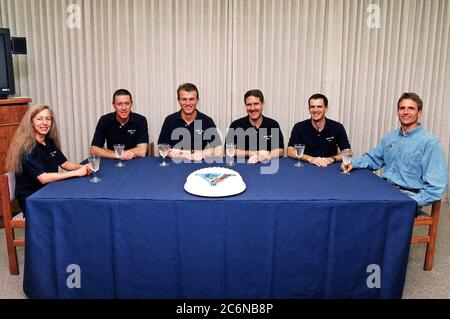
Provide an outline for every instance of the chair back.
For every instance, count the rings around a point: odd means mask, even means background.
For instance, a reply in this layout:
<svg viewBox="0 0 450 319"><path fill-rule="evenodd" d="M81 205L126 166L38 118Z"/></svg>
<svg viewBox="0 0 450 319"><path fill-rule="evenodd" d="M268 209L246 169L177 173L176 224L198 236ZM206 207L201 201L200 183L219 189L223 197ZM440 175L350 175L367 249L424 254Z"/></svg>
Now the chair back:
<svg viewBox="0 0 450 319"><path fill-rule="evenodd" d="M154 157L155 156L154 143L155 142L151 142L150 144L149 142L149 148L148 152L150 157Z"/></svg>
<svg viewBox="0 0 450 319"><path fill-rule="evenodd" d="M8 255L9 267L11 275L19 275L19 270L17 258L17 251L16 247L25 245L24 239L15 239L15 229L20 228L25 228L25 219L21 218L17 219L12 217L12 213L11 204L14 199L15 189L15 173L10 172L0 175L0 182L1 202L5 232L7 249Z"/></svg>
<svg viewBox="0 0 450 319"><path fill-rule="evenodd" d="M9 196L11 203L15 198L15 183L16 185L15 177L15 173L13 172L8 172L4 174L7 175L8 180Z"/></svg>

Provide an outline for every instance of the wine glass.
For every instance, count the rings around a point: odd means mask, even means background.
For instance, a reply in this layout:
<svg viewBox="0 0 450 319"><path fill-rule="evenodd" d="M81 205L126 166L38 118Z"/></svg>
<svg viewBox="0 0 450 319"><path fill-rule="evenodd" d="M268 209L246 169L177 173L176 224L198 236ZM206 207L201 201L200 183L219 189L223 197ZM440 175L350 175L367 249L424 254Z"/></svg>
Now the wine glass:
<svg viewBox="0 0 450 319"><path fill-rule="evenodd" d="M124 150L124 144L116 144L114 145L115 157L119 159L119 162L114 166L117 167L124 167L125 165L121 160L123 156Z"/></svg>
<svg viewBox="0 0 450 319"><path fill-rule="evenodd" d="M226 146L226 154L229 159L230 160L228 164L229 166L233 166L235 165L233 161L233 160L235 153L236 149L236 145L233 143L227 143Z"/></svg>
<svg viewBox="0 0 450 319"><path fill-rule="evenodd" d="M94 176L91 180L90 178L90 182L95 183L97 183L101 181L101 179L96 176L96 172L99 170L100 166L100 157L96 156L92 156L88 158L88 161L91 166L91 170L94 172Z"/></svg>
<svg viewBox="0 0 450 319"><path fill-rule="evenodd" d="M170 149L170 145L168 144L159 144L158 147L159 154L162 158L163 159L159 166L164 167L169 166L169 165L166 161L165 163L165 158L167 155Z"/></svg>
<svg viewBox="0 0 450 319"><path fill-rule="evenodd" d="M351 162L352 156L351 150L347 149L348 150L343 150L341 153L343 163L345 166L349 164ZM351 174L350 172L344 171L343 170L342 174Z"/></svg>
<svg viewBox="0 0 450 319"><path fill-rule="evenodd" d="M300 159L303 155L305 149L305 145L303 144L296 144L294 145L296 152L296 156L297 154L298 162L294 165L297 167L301 167L305 166L301 163Z"/></svg>

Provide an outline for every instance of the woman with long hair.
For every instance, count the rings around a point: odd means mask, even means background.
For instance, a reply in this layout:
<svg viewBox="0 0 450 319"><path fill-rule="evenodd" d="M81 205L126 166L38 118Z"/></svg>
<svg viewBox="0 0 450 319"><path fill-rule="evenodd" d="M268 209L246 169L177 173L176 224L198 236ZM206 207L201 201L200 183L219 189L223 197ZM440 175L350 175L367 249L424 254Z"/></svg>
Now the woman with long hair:
<svg viewBox="0 0 450 319"><path fill-rule="evenodd" d="M18 200L21 207L25 215L25 198L32 194L48 183L73 177L78 177L87 175L91 173L90 164L82 165L68 161L61 151L59 135L53 112L49 106L45 105L33 105L25 114L11 142L9 150L7 155L5 168L9 171L15 172L16 181L15 196ZM58 172L58 167L62 167L66 172Z"/></svg>

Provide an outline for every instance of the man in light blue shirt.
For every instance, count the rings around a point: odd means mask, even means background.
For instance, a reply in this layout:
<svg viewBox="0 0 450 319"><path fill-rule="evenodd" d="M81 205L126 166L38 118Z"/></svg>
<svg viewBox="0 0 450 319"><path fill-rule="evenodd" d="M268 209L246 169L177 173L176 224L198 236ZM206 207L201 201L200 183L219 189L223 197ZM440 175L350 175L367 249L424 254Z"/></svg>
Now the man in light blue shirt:
<svg viewBox="0 0 450 319"><path fill-rule="evenodd" d="M342 170L349 171L355 168L367 168L374 170L384 167L383 178L396 186L407 194L421 206L428 205L435 201L440 199L448 183L448 172L443 152L436 138L424 129L419 120L422 115L423 102L416 93L404 93L398 101L397 114L402 127L385 135L377 146L361 156L353 158L350 164L341 166Z"/></svg>

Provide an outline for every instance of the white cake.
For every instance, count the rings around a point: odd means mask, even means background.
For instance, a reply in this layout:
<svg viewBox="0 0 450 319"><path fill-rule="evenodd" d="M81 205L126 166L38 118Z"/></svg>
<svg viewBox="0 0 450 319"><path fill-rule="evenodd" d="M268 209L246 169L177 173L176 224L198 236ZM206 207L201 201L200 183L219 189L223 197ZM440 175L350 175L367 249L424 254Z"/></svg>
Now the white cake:
<svg viewBox="0 0 450 319"><path fill-rule="evenodd" d="M187 192L195 195L209 197L221 197L235 195L241 193L246 189L246 185L239 173L231 169L220 167L210 167L193 171L187 178L184 188Z"/></svg>

